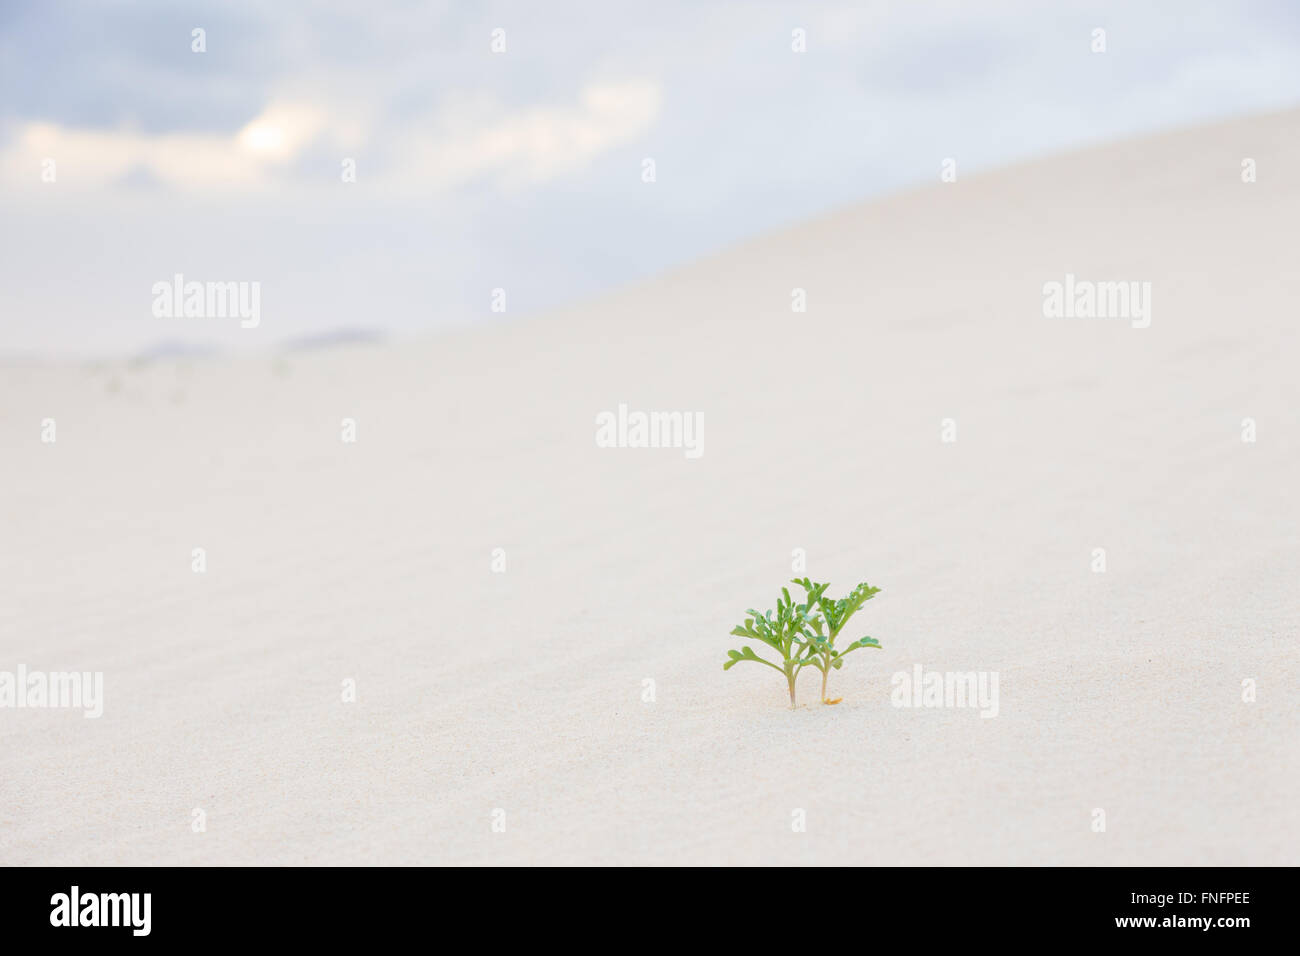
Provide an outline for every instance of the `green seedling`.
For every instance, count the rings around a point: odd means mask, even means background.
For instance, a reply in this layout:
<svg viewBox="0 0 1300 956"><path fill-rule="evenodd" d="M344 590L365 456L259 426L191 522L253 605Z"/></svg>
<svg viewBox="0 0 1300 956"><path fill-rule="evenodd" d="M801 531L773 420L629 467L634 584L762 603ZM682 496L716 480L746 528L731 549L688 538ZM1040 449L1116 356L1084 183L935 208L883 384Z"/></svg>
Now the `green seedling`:
<svg viewBox="0 0 1300 956"><path fill-rule="evenodd" d="M783 674L787 680L791 709L796 705L795 679L802 666L799 662L800 655L806 652L809 639L813 632L807 604L795 606L787 588L782 588L782 596L778 601L775 618L771 610L761 613L753 609L747 609L748 617L742 625L738 625L729 633L768 645L782 655L780 665L759 656L749 646L727 652L729 659L723 666L724 671L741 661L753 661L772 668Z"/></svg>
<svg viewBox="0 0 1300 956"><path fill-rule="evenodd" d="M869 636L859 638L841 650L835 647L835 641L854 614L881 590L861 582L846 598L835 600L824 596L829 583L815 583L806 577L791 581L803 587L807 595L807 605L798 605L806 611L816 609L807 620L812 633L801 649L798 670L810 665L822 673L821 699L824 704L840 703L840 697L832 700L827 697L827 680L831 669L841 669L844 656L860 648L881 648L877 640Z"/></svg>
<svg viewBox="0 0 1300 956"><path fill-rule="evenodd" d="M763 614L750 608L746 613L751 616L732 630L731 634L767 644L781 655L780 665L759 656L749 647L728 651L729 660L723 664L724 671L740 661L753 661L771 667L784 675L787 681L792 709L796 706L796 679L803 669L810 666L822 672L822 702L828 704L838 703L840 699L828 700L826 685L830 670L841 668L845 656L860 647L881 647L873 637L862 637L841 650L834 643L853 614L881 590L864 583L859 585L845 598L837 600L825 597L829 583L815 583L806 578L792 581L806 591L806 603L796 604L784 587L774 616L770 610Z"/></svg>

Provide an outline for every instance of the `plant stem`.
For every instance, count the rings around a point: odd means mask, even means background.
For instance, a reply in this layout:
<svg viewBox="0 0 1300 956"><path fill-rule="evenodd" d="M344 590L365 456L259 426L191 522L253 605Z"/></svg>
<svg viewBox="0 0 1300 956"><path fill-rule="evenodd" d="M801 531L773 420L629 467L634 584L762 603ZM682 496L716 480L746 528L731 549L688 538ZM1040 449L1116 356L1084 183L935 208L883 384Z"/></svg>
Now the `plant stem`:
<svg viewBox="0 0 1300 956"><path fill-rule="evenodd" d="M827 681L831 665L832 657L828 649L823 658L823 670L822 693L821 697L823 704L827 702ZM833 648L836 637L843 627L845 622L841 622L840 627L835 629L832 633L828 627L829 639L829 646Z"/></svg>
<svg viewBox="0 0 1300 956"><path fill-rule="evenodd" d="M796 685L794 669L791 663L787 662L785 670L788 682L791 706L792 710L796 708L796 695L795 687Z"/></svg>

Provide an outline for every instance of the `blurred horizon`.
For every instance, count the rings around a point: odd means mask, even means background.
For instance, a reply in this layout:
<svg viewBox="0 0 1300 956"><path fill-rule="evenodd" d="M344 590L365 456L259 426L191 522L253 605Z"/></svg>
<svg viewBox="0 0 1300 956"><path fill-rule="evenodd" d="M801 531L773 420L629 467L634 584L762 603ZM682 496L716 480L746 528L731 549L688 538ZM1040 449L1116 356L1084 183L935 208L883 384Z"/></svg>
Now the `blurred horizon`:
<svg viewBox="0 0 1300 956"><path fill-rule="evenodd" d="M106 357L319 347L337 338L409 337L451 327L507 321L580 302L771 231L902 188L938 181L943 160L955 158L959 177L1072 149L1293 106L1300 102L1300 9L1279 0L1129 4L1007 1L969 10L955 3L668 3L646 8L571 2L541 10L527 4L322 3L306 12L235 2L99 4L10 2L0 14L0 182L0 277L5 293L0 356ZM227 317L160 318L151 311L153 285L179 274L198 281L261 283L261 319L255 329ZM1105 31L1105 52L1091 50L1098 27Z"/></svg>

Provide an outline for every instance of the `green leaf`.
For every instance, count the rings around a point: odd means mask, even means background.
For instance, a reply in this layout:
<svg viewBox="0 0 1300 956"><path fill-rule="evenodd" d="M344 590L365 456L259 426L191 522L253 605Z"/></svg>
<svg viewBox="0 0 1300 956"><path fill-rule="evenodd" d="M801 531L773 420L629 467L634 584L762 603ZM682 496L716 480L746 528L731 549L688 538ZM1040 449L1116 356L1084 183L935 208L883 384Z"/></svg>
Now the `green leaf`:
<svg viewBox="0 0 1300 956"><path fill-rule="evenodd" d="M757 656L751 647L728 651L728 659L723 666L724 671L740 661L753 661L772 668L785 677L796 674L808 665L825 672L831 667L840 669L844 655L860 647L881 647L873 637L860 638L841 652L834 648L835 641L851 616L880 590L865 583L859 584L844 598L836 600L825 596L831 584L813 581L807 576L789 581L805 590L805 602L796 604L788 587L782 587L775 609L762 612L750 607L743 625L737 625L730 634L763 643L780 653L780 664Z"/></svg>
<svg viewBox="0 0 1300 956"><path fill-rule="evenodd" d="M779 671L783 670L776 665L756 655L751 648L747 647L738 652L733 650L728 652L729 658L723 665L723 671L729 670L734 665L742 661L751 661L765 665Z"/></svg>

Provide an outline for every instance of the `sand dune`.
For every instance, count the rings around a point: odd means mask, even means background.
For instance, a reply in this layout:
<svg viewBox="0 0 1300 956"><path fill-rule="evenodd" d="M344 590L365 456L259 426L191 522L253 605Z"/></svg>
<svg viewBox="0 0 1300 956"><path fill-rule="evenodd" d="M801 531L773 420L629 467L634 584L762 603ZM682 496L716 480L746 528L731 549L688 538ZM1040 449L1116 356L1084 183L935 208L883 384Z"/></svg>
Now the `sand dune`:
<svg viewBox="0 0 1300 956"><path fill-rule="evenodd" d="M161 359L144 365L12 363L1 369L0 667L104 672L103 717L67 710L0 710L0 860L25 864L284 863L1285 864L1300 852L1300 595L1296 225L1300 212L1300 113L1286 112L1079 152L872 201L764 238L565 313L408 344L359 345L272 358ZM832 679L843 704L820 706L811 672L791 713L778 675L751 665L721 670L745 607L771 606L799 548L811 575L844 590L863 579L885 589L860 615L884 649L855 655ZM891 676L914 668L999 673L999 714L892 706ZM702 413L704 451L597 447L595 416L618 408ZM1044 284L1065 279L1150 283L1150 321L1044 318ZM1258 182L1241 182L1242 158L1257 161ZM356 443L341 442L341 419L356 420ZM57 421L57 442L40 442L45 418ZM791 311L794 288L806 290L807 312Z"/></svg>

